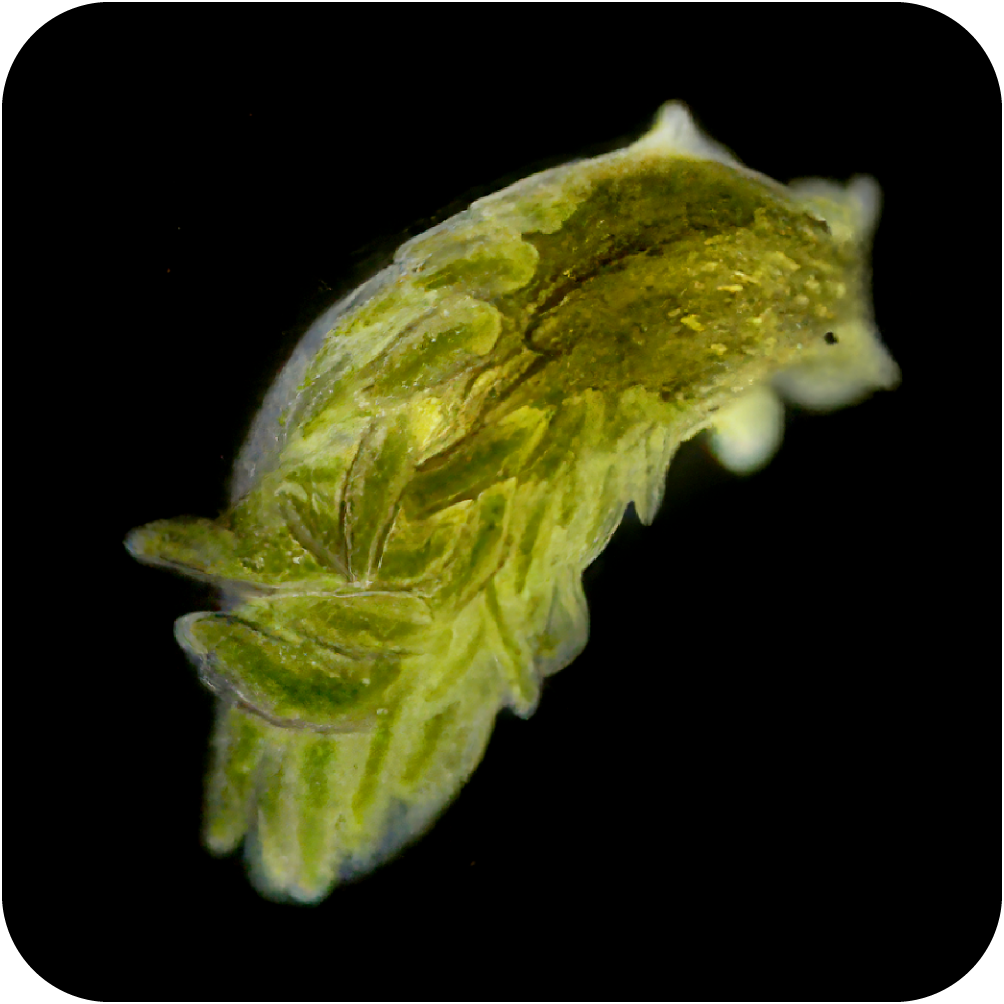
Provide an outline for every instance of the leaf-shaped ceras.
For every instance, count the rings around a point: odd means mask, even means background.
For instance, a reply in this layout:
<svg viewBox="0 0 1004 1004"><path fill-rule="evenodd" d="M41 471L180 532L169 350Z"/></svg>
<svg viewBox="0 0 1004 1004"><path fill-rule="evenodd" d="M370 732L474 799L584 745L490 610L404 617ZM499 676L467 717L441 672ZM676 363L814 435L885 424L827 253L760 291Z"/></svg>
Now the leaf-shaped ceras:
<svg viewBox="0 0 1004 1004"><path fill-rule="evenodd" d="M187 519L156 522L133 532L127 543L135 557L209 580L223 591L222 611L183 616L175 634L221 699L205 829L210 849L228 852L246 838L254 879L270 895L317 901L338 881L372 867L424 828L457 791L481 757L497 712L506 705L525 717L536 707L542 678L568 664L586 643L587 619L580 574L605 546L630 501L646 523L658 509L666 467L680 442L709 427L720 459L738 471L764 464L780 441L781 392L806 405L836 407L896 381L896 370L871 325L866 258L877 206L874 182L809 182L786 188L746 169L696 130L682 105L667 105L650 133L622 151L542 172L483 200L400 248L391 266L317 320L269 393L235 468L231 509L217 520Z"/></svg>

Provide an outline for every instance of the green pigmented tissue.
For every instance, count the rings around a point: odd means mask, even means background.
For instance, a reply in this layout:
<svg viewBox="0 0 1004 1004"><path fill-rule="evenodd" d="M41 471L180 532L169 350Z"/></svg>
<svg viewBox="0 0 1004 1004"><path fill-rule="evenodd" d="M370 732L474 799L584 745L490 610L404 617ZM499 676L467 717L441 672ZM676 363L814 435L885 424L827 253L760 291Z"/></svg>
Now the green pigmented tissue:
<svg viewBox="0 0 1004 1004"><path fill-rule="evenodd" d="M337 884L372 869L428 827L478 765L500 709L532 714L543 678L572 662L587 640L587 615L580 574L608 542L630 502L647 523L658 510L667 466L680 443L707 429L714 454L732 471L751 472L766 463L780 444L784 400L815 408L841 407L898 382L898 370L878 338L871 316L867 254L878 211L878 186L869 178L779 184L748 169L698 131L683 105L668 104L649 133L623 150L541 172L486 198L400 248L391 265L315 321L267 396L235 466L230 509L217 519L160 520L131 532L126 545L136 558L218 585L223 612L190 613L176 624L176 636L220 701L207 791L206 844L224 854L244 843L253 881L268 897L316 903Z"/></svg>

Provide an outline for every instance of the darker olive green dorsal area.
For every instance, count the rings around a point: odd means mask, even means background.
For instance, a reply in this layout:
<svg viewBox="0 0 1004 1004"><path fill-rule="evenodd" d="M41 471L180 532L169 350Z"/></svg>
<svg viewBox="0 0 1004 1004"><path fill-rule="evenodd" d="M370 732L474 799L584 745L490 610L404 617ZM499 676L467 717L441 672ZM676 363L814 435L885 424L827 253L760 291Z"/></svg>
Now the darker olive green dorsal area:
<svg viewBox="0 0 1004 1004"><path fill-rule="evenodd" d="M788 199L780 187L717 163L676 157L647 160L629 170L621 166L597 177L588 195L555 233L525 235L538 251L538 267L531 283L493 301L541 359L510 394L512 408L528 401L551 404L586 387L617 392L635 384L687 402L705 386L714 387L718 375L748 367L822 331L840 312L856 250L834 242L824 222Z"/></svg>

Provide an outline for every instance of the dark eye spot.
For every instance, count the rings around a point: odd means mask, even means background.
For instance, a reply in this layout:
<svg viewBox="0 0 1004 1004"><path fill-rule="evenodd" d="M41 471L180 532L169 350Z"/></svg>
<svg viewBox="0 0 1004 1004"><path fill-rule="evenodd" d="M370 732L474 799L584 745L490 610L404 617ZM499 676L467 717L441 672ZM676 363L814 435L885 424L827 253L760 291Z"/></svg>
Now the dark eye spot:
<svg viewBox="0 0 1004 1004"><path fill-rule="evenodd" d="M838 339L836 335L832 332L827 332L824 336L824 340L827 344L832 345L837 343Z"/></svg>

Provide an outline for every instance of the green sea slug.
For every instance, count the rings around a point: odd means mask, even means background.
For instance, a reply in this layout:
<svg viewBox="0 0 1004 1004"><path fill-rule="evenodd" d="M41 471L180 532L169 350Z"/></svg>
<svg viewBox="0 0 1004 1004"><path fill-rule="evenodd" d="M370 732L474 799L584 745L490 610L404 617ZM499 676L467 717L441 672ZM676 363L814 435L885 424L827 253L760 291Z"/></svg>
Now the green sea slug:
<svg viewBox="0 0 1004 1004"><path fill-rule="evenodd" d="M784 399L819 408L841 406L898 381L896 366L879 341L871 317L867 258L879 194L872 179L781 185L748 169L698 131L682 104L668 104L649 133L623 150L541 172L484 199L399 248L391 265L317 319L270 390L235 465L230 508L216 519L178 518L134 529L126 543L135 558L207 581L220 589L220 611L188 614L176 623L176 638L220 700L204 827L208 848L226 854L244 842L254 882L267 896L312 902L384 860L430 825L479 763L500 709L531 715L544 678L569 664L586 644L588 627L581 573L605 547L630 502L647 523L659 508L667 466L680 443L707 428L715 455L730 469L749 472L765 463L780 443Z"/></svg>

